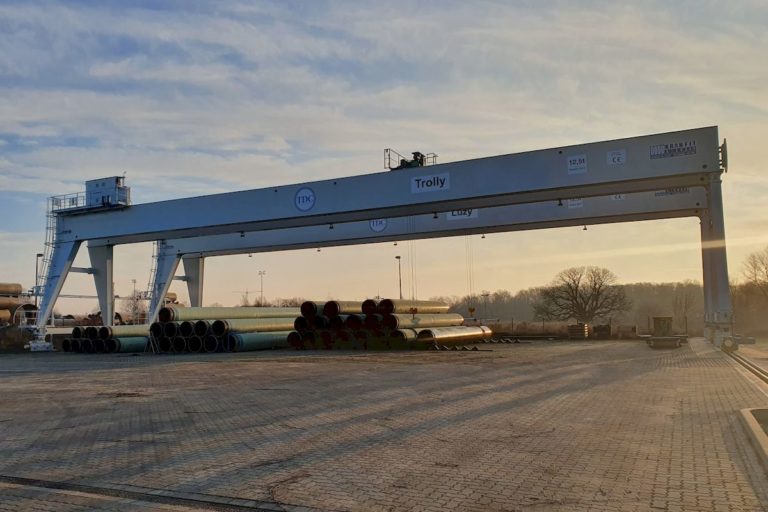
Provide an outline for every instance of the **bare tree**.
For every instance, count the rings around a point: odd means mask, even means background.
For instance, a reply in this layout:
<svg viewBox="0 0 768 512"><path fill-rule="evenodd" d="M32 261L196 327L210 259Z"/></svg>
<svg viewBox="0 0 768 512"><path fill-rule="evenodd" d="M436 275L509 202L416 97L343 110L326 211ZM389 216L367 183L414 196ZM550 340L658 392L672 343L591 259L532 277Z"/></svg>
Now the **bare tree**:
<svg viewBox="0 0 768 512"><path fill-rule="evenodd" d="M628 310L631 305L623 287L616 285L617 277L608 269L591 266L570 268L562 271L558 274L548 287L541 289L538 300L534 304L534 310L536 317L546 320L565 320L574 319L578 322L590 323L597 318L606 318L613 314Z"/></svg>
<svg viewBox="0 0 768 512"><path fill-rule="evenodd" d="M696 304L697 298L701 296L701 289L698 283L688 280L680 283L676 283L674 288L673 311L675 322L687 333L689 329L688 323L690 315Z"/></svg>
<svg viewBox="0 0 768 512"><path fill-rule="evenodd" d="M299 297L294 297L290 298L276 298L273 303L278 307L300 307L301 305L306 299Z"/></svg>
<svg viewBox="0 0 768 512"><path fill-rule="evenodd" d="M764 249L750 254L745 261L743 272L748 284L754 286L766 298L768 298L768 246Z"/></svg>
<svg viewBox="0 0 768 512"><path fill-rule="evenodd" d="M136 290L131 295L124 303L121 309L122 316L125 317L128 322L134 324L141 324L146 322L147 312L147 303L140 291Z"/></svg>

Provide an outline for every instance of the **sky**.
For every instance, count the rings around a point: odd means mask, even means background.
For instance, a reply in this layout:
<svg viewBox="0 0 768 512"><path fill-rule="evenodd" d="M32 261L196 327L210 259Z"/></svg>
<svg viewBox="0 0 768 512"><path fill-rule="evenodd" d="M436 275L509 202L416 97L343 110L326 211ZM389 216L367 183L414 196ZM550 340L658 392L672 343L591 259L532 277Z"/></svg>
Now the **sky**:
<svg viewBox="0 0 768 512"><path fill-rule="evenodd" d="M83 190L85 180L125 173L135 203L381 172L384 148L437 153L443 162L712 125L728 140L730 165L723 180L730 276L740 280L744 257L768 245L768 174L763 165L768 122L768 4L764 1L485 1L165 1L0 1L0 220L0 280L33 286L36 254L43 249L46 197ZM289 297L358 299L398 294L396 255L402 256L404 293L422 298L468 294L472 275L473 291L507 289L513 291L546 284L564 267L602 265L616 273L620 282L702 280L697 219L672 220L571 228L359 246L211 258L206 261L205 303L236 304L246 289L253 298L261 288L258 271L263 270L265 298ZM148 286L152 245L135 244L115 248L115 293L125 295ZM91 276L78 274L69 277L62 293L93 295ZM76 313L93 310L95 300L61 299L58 310ZM75 265L88 266L87 251L82 250ZM179 281L172 288L186 301L186 292Z"/></svg>

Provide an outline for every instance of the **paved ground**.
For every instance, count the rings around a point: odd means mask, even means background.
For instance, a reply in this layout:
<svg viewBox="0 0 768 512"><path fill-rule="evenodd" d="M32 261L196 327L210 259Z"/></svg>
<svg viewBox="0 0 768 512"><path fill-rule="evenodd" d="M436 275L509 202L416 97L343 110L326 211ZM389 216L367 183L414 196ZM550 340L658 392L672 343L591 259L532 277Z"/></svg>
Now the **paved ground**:
<svg viewBox="0 0 768 512"><path fill-rule="evenodd" d="M753 455L735 413L746 406L768 406L768 397L734 363L701 340L677 350L655 351L638 342L558 343L523 345L486 345L494 351L472 352L344 354L279 352L204 356L94 356L67 354L0 355L0 510L291 510L464 510L471 511L768 510L768 477Z"/></svg>
<svg viewBox="0 0 768 512"><path fill-rule="evenodd" d="M739 353L744 356L748 357L751 361L768 370L768 338L758 338L755 345L742 345L739 349Z"/></svg>

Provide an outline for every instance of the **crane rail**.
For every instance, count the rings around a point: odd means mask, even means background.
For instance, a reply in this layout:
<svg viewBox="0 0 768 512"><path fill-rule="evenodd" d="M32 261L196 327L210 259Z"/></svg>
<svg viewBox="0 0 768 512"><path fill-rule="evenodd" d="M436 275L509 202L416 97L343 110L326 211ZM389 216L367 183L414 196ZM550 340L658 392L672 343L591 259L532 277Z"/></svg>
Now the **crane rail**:
<svg viewBox="0 0 768 512"><path fill-rule="evenodd" d="M753 374L762 381L768 385L768 371L755 363L746 357L736 353L737 352L729 352L728 355L739 364Z"/></svg>

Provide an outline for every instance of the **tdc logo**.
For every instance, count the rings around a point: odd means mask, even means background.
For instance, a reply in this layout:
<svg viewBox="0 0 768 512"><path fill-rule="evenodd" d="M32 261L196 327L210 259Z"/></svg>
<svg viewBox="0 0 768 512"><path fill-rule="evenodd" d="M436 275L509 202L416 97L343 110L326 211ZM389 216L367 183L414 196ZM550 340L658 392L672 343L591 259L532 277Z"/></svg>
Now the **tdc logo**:
<svg viewBox="0 0 768 512"><path fill-rule="evenodd" d="M313 190L309 188L306 187L299 189L296 193L294 200L296 208L302 211L309 211L314 207L316 198Z"/></svg>
<svg viewBox="0 0 768 512"><path fill-rule="evenodd" d="M369 226L372 231L377 233L382 232L386 229L387 225L387 219L374 219L369 221Z"/></svg>

